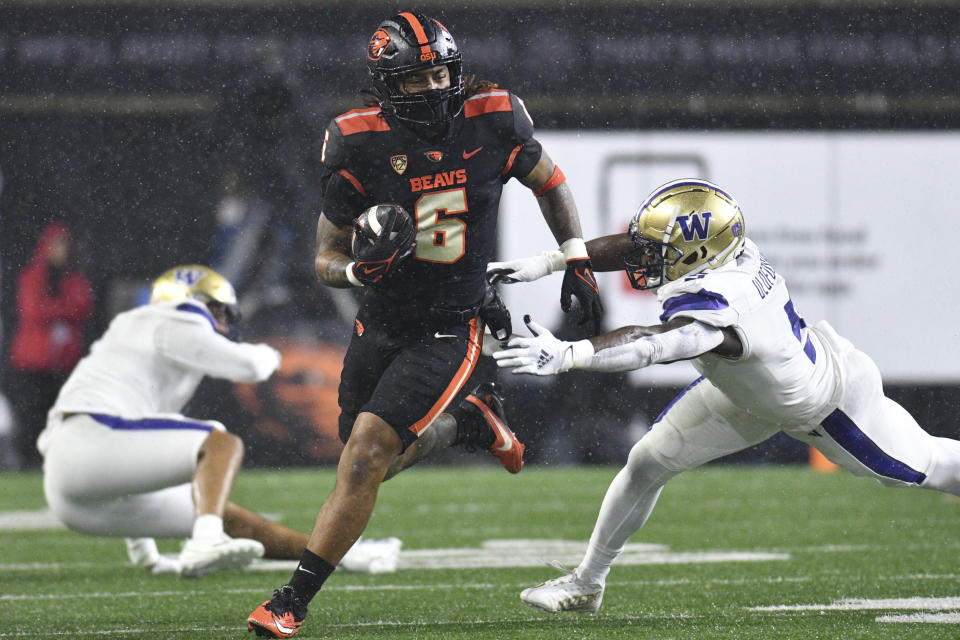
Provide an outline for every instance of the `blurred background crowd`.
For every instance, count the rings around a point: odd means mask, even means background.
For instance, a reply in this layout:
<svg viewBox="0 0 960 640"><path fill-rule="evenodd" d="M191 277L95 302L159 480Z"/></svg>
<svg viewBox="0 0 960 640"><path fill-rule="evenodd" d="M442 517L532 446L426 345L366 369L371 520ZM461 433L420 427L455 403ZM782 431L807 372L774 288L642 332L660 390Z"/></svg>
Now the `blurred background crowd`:
<svg viewBox="0 0 960 640"><path fill-rule="evenodd" d="M39 461L32 444L61 381L116 312L145 301L146 284L174 264L197 262L215 267L238 288L246 338L267 341L283 351L283 367L271 381L258 387L207 382L185 414L217 417L246 440L250 465L334 463L338 454L336 393L340 364L356 304L354 292L323 288L313 276L312 253L320 192L317 177L323 130L330 118L361 104L367 83L363 51L371 30L384 17L413 5L364 1L36 2L9 0L0 5L0 217L0 308L5 402L0 401L0 467L33 467ZM539 131L950 131L960 126L960 7L951 2L672 1L428 2L415 5L450 27L464 55L466 74L493 81L523 97ZM642 385L622 376L574 373L546 381L503 377L513 429L527 442L529 462L617 462L680 387ZM937 379L888 386L889 395L904 404L931 433L959 435L954 421L958 381ZM737 456L738 462L804 461L808 452L798 444L776 439ZM482 363L482 375L498 376L491 362ZM579 194L581 211L592 202Z"/></svg>

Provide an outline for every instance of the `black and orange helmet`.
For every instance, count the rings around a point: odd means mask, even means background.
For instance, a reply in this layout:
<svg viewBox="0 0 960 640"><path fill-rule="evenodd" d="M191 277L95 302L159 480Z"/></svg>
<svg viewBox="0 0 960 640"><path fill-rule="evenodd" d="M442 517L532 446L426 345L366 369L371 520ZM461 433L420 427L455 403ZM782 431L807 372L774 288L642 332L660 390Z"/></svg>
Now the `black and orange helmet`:
<svg viewBox="0 0 960 640"><path fill-rule="evenodd" d="M402 12L379 24L368 44L366 53L368 69L382 107L400 119L414 124L431 126L446 125L463 110L464 86L461 55L458 46L449 31L438 21L418 13ZM407 74L446 64L450 74L450 87L411 94L403 92L401 78Z"/></svg>

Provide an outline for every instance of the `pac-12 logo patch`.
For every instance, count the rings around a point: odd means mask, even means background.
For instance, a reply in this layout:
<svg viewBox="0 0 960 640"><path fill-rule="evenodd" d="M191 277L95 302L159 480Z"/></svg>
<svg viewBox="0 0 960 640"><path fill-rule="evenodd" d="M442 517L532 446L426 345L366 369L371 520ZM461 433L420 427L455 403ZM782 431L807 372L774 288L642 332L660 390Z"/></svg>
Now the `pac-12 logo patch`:
<svg viewBox="0 0 960 640"><path fill-rule="evenodd" d="M391 42L391 39L388 33L383 29L378 29L371 37L368 47L367 55L370 60L378 60L383 54L385 50Z"/></svg>
<svg viewBox="0 0 960 640"><path fill-rule="evenodd" d="M408 160L406 155L398 155L390 157L390 161L391 165L394 170L398 175L402 175L406 169L408 164Z"/></svg>

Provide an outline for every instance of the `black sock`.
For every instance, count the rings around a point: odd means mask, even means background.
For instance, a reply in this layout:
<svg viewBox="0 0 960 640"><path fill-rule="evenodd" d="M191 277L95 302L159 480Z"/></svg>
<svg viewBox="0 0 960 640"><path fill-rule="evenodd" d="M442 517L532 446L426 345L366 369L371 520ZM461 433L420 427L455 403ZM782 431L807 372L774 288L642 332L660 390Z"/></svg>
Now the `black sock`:
<svg viewBox="0 0 960 640"><path fill-rule="evenodd" d="M304 549L298 566L289 582L297 596L304 604L309 603L322 586L326 580L334 571L335 567L319 556L306 549Z"/></svg>

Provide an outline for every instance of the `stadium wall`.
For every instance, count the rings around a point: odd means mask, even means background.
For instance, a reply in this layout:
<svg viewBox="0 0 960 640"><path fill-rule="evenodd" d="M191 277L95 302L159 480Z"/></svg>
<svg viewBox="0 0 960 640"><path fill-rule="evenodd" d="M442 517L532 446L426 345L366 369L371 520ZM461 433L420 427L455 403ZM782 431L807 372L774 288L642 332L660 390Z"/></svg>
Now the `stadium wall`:
<svg viewBox="0 0 960 640"><path fill-rule="evenodd" d="M790 281L799 306L810 319L827 317L875 356L889 376L889 389L934 433L956 435L957 361L948 231L955 216L941 195L953 176L960 119L960 8L954 3L582 2L545 10L542 2L427 4L457 35L471 73L495 80L524 98L550 151L563 167L578 195L589 234L623 226L644 192L676 171L697 171L724 184L741 198L751 230ZM2 305L5 345L13 319L13 283L43 225L57 217L73 224L100 304L89 337L102 331L112 313L131 302L135 288L174 263L211 260L224 179L218 137L239 90L268 76L291 96L290 106L310 125L299 130L299 147L315 155L324 123L333 115L358 104L365 79L361 56L367 35L384 11L380 3L132 2L12 2L0 5L0 126ZM314 426L329 420L330 366L343 340L340 305L312 282L309 249L292 252L294 302L254 315L249 335L288 340L297 367L270 393L206 387L194 407L278 447L303 450L302 463L331 459L337 444ZM669 401L685 374L670 372L653 381L637 377L571 377L565 387L524 380L510 387L520 426L531 434L533 459L600 462L619 459L627 442ZM528 250L546 243L528 195L510 188L505 196L501 251L505 258L527 253L511 232L513 223L532 224ZM312 244L312 165L303 167L298 206L288 218L297 237ZM603 283L613 323L650 303L627 292L613 275ZM786 445L745 454L744 459L795 460L801 453ZM539 313L550 314L556 300L529 290ZM252 414L266 407L272 417L254 428ZM511 301L518 312L530 302Z"/></svg>

